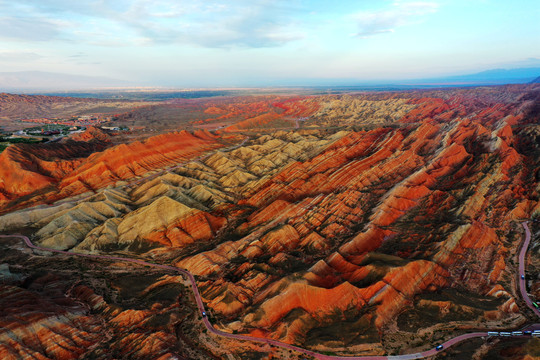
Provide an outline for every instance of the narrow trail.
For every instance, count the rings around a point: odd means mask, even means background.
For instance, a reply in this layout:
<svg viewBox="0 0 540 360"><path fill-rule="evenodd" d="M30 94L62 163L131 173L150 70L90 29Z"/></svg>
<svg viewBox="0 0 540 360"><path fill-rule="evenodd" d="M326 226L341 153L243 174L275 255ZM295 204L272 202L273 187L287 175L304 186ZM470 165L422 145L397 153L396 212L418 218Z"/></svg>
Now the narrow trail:
<svg viewBox="0 0 540 360"><path fill-rule="evenodd" d="M434 348L423 352L401 355L375 356L341 356L327 355L319 353L282 342L276 340L245 335L228 333L214 328L207 318L203 316L202 320L208 330L215 335L233 339L267 344L296 351L312 357L316 359L327 360L398 360L419 359L429 357L440 352ZM165 270L174 271L183 275L189 279L194 296L199 310L201 314L206 311L196 283L195 277L187 270L171 266L152 263L141 260L114 256L94 254L85 254L42 247L34 245L28 237L23 235L14 234L12 235L0 235L0 237L15 238L22 239L29 248L37 250L51 252L64 255L120 261L133 263ZM452 346L468 339L483 337L488 337L487 332L473 332L457 336L441 344L446 349ZM526 236L520 252L519 261L519 266L520 274L524 274L524 265L526 252L531 239L531 235L526 221L521 224L525 230ZM540 315L537 309L535 309L527 295L524 283L520 282L521 293L527 305L533 309L537 315ZM522 330L540 330L540 323L536 323L528 326Z"/></svg>

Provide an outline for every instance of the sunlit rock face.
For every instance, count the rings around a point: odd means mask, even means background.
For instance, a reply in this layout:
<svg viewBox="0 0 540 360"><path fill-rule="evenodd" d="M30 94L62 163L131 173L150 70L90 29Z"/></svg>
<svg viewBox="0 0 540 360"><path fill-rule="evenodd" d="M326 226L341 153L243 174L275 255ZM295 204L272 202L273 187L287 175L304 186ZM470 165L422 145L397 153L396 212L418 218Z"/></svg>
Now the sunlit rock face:
<svg viewBox="0 0 540 360"><path fill-rule="evenodd" d="M93 141L110 141L112 137L108 132L98 127L90 126L85 131L71 135L71 139L75 141L84 141L88 142Z"/></svg>
<svg viewBox="0 0 540 360"><path fill-rule="evenodd" d="M154 136L144 141L112 146L104 137L104 133L89 129L87 135L80 134L77 141L37 145L12 145L0 154L0 206L4 212L26 205L26 206L57 200L91 191L95 191L118 182L132 179L156 170L168 167L198 156L208 151L221 147L223 145L208 136L200 137L184 131ZM94 138L90 142L88 137Z"/></svg>
<svg viewBox="0 0 540 360"><path fill-rule="evenodd" d="M18 148L1 155L19 177L36 177L19 190L14 180L4 180L5 201L53 185L64 198L93 189L96 194L53 212L40 208L0 216L0 227L6 231L19 223L34 227L36 242L43 246L85 253L123 252L184 268L196 275L202 298L222 330L278 339L295 344L340 350L366 343L379 350L390 331L411 338L420 329L448 322L456 329L480 328L490 321L524 322L512 289L513 265L508 262L521 240L517 220L539 215L539 127L531 118L531 102L525 100L529 87L515 87L379 94L311 97L235 104L225 108L222 103L210 104L204 112L215 121L232 121L220 131L211 133L203 131L164 134L139 142L108 147L85 158L68 158L48 165L48 173L21 165L30 155ZM180 165L128 186L117 185L120 180L128 182L153 170ZM120 315L118 322L140 321L150 315L140 312ZM297 130L293 118L305 117ZM31 226L24 218L34 219ZM291 129L283 130L284 121Z"/></svg>

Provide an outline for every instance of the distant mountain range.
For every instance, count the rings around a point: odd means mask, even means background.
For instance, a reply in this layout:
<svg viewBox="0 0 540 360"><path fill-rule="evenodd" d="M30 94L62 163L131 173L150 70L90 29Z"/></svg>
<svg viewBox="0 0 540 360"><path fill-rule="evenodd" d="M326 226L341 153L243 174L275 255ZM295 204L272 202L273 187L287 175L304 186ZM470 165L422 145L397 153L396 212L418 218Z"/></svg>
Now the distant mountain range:
<svg viewBox="0 0 540 360"><path fill-rule="evenodd" d="M100 77L76 75L35 71L25 71L23 72L0 72L0 92L27 92L40 91L63 90L77 90L92 89L112 87L124 87L134 85L129 82L121 80L104 77Z"/></svg>
<svg viewBox="0 0 540 360"><path fill-rule="evenodd" d="M402 84L427 85L491 85L504 84L525 83L529 83L535 79L537 82L540 75L540 67L529 67L527 68L501 69L494 69L471 74L464 75L450 76L426 79L418 79L398 82Z"/></svg>
<svg viewBox="0 0 540 360"><path fill-rule="evenodd" d="M344 87L365 88L381 90L392 88L405 88L451 86L495 85L504 84L527 83L540 83L540 67L528 67L526 68L500 69L489 70L471 74L421 79L372 81L367 81L348 79L343 84L343 79L335 81L333 85L330 79L321 80L321 86L335 88ZM97 77L35 71L26 71L24 72L0 72L0 92L25 93L48 93L58 91L74 91L95 90L111 88L129 88L137 85L128 81L103 77ZM314 85L307 88L317 88L317 79L312 79L306 82Z"/></svg>

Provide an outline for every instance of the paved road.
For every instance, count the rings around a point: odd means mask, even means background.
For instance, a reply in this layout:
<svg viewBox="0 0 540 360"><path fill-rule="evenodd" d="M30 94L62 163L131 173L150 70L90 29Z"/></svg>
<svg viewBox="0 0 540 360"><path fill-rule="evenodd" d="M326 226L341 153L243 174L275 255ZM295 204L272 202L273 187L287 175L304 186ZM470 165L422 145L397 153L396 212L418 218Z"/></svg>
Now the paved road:
<svg viewBox="0 0 540 360"><path fill-rule="evenodd" d="M419 359L435 355L438 351L433 349L418 353L392 356L341 356L325 355L276 340L245 335L228 333L215 329L206 316L202 318L207 330L216 335L234 339L267 344L296 351L321 360L398 360ZM187 270L171 266L152 263L137 259L126 258L106 255L74 253L72 252L41 247L34 245L28 237L23 235L0 235L0 237L17 238L22 239L29 248L71 256L77 256L134 263L146 266L177 272L187 277L190 282L198 308L201 314L206 311L195 280L194 276ZM461 335L442 343L445 349L465 340L480 337L487 337L487 332L474 332ZM524 263L525 255L531 236L525 221L523 225L526 231L526 237L521 250L519 258L519 262L520 274L524 269ZM540 324L534 324L524 328L532 330L540 329ZM522 287L522 294L526 302L528 299L527 294L523 292L524 287Z"/></svg>
<svg viewBox="0 0 540 360"><path fill-rule="evenodd" d="M519 272L518 276L519 284L521 295L523 299L527 305L536 315L540 317L540 310L535 307L529 297L526 288L526 279L522 279L520 275L525 275L525 271L526 255L531 239L531 233L529 229L526 221L521 224L525 230L525 239L519 254Z"/></svg>

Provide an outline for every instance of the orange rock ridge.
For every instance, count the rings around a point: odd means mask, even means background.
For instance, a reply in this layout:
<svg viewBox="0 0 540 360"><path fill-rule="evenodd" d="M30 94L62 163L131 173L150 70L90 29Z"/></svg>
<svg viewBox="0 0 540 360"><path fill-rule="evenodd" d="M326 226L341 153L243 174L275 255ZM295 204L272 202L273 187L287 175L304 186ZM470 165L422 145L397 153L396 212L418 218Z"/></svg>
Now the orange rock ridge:
<svg viewBox="0 0 540 360"><path fill-rule="evenodd" d="M0 204L6 206L10 200L53 186L56 190L45 196L55 200L92 190L96 190L121 180L128 180L154 170L167 167L200 155L205 152L221 147L215 136L205 132L197 132L198 137L182 130L182 132L153 136L145 141L118 145L100 152L94 152L86 158L77 157L95 149L102 150L105 146L100 143L73 142L59 145L42 145L47 151L41 155L29 152L27 146L11 146L0 155L0 193L4 195L4 202ZM48 153L59 158L51 161L40 157Z"/></svg>

